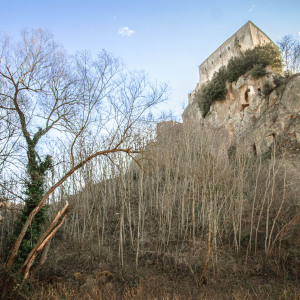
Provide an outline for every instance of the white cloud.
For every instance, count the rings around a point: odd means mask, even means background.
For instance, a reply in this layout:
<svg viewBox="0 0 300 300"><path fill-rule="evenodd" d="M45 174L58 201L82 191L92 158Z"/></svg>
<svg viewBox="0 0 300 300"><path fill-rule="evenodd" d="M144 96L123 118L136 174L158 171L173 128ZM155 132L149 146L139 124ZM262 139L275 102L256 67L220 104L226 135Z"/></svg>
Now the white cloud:
<svg viewBox="0 0 300 300"><path fill-rule="evenodd" d="M299 37L300 35L300 30L298 33Z"/></svg>
<svg viewBox="0 0 300 300"><path fill-rule="evenodd" d="M248 11L251 12L255 9L256 5L254 4L253 4Z"/></svg>
<svg viewBox="0 0 300 300"><path fill-rule="evenodd" d="M119 29L118 33L123 36L132 36L134 33L134 31L130 29L128 28L130 27L125 26L127 27L123 27Z"/></svg>

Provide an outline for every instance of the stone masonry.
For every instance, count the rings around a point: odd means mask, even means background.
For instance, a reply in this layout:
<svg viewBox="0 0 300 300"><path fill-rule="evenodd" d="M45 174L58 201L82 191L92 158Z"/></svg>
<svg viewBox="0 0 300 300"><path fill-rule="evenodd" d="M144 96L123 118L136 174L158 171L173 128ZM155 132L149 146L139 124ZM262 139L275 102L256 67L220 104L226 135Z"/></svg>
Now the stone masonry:
<svg viewBox="0 0 300 300"><path fill-rule="evenodd" d="M189 105L193 102L195 92L200 89L203 84L212 79L214 73L219 70L222 66L226 66L231 58L236 56L240 54L240 52L249 49L251 49L258 45L263 45L272 42L270 38L255 25L250 21L249 21L243 26L235 33L228 39L217 49L199 66L199 73L200 79L195 89L189 96Z"/></svg>

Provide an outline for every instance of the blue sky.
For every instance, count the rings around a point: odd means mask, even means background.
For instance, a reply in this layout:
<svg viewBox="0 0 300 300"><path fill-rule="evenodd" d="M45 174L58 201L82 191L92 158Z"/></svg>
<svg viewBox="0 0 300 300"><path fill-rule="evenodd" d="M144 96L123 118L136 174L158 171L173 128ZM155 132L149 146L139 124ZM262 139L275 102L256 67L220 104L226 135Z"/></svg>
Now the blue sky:
<svg viewBox="0 0 300 300"><path fill-rule="evenodd" d="M194 89L198 80L198 65L229 37L250 19L255 24L262 30L275 42L287 34L291 34L296 38L300 38L300 0L238 0L219 1L185 0L156 0L146 1L129 0L125 1L117 0L29 0L25 1L17 0L0 0L0 31L13 37L17 38L22 29L42 28L49 29L53 34L56 40L71 54L78 50L87 49L95 53L103 48L112 53L124 59L129 69L145 70L151 79L168 83L169 89L169 101L160 109L165 110L171 109L179 119L184 108L187 104L187 94Z"/></svg>

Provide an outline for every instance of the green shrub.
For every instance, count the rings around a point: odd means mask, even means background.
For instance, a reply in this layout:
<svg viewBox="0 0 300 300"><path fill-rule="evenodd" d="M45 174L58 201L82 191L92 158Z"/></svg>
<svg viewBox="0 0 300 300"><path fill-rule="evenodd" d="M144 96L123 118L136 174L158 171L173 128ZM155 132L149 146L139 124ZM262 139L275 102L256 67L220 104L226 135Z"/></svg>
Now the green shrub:
<svg viewBox="0 0 300 300"><path fill-rule="evenodd" d="M271 66L274 72L279 73L282 71L282 61L280 53L277 47L270 43L263 46L257 46L253 49L249 49L242 53L237 57L231 58L226 68L224 67L220 68L219 71L215 73L211 81L208 81L206 85L196 94L197 99L203 118L207 115L213 102L220 100L224 100L227 92L226 85L226 81L230 82L237 81L239 77L248 72L255 78L258 78L266 74L265 66ZM270 91L270 86L266 86L265 92Z"/></svg>
<svg viewBox="0 0 300 300"><path fill-rule="evenodd" d="M290 75L289 74L285 74L285 76L280 76L282 75L278 74L276 75L275 75L273 79L273 83L275 84L276 88L281 87L286 85L290 77Z"/></svg>
<svg viewBox="0 0 300 300"><path fill-rule="evenodd" d="M271 145L263 154L262 152L261 158L264 160L271 159L272 157L273 146Z"/></svg>
<svg viewBox="0 0 300 300"><path fill-rule="evenodd" d="M237 145L233 144L228 148L227 153L230 160L234 160L236 156L236 146Z"/></svg>
<svg viewBox="0 0 300 300"><path fill-rule="evenodd" d="M263 46L258 46L253 49L254 57L254 63L260 64L264 66L264 67L269 66L273 67L272 68L273 72L277 73L281 73L282 72L283 64L280 51L279 50L276 46L270 43Z"/></svg>
<svg viewBox="0 0 300 300"><path fill-rule="evenodd" d="M266 66L271 66L274 72L281 72L282 68L282 60L279 51L277 47L270 43L263 46L257 46L253 49L249 49L242 53L241 56L231 58L227 66L227 81L232 82L237 80L241 76L245 74L246 72L251 71L251 74L256 78L260 77L266 74L265 69Z"/></svg>
<svg viewBox="0 0 300 300"><path fill-rule="evenodd" d="M266 74L266 70L264 66L261 64L255 64L252 69L251 71L251 75L255 78L256 78L256 79L265 75Z"/></svg>
<svg viewBox="0 0 300 300"><path fill-rule="evenodd" d="M268 81L266 81L265 83L264 81L263 88L262 92L265 97L271 94L271 92L274 90L274 86Z"/></svg>
<svg viewBox="0 0 300 300"><path fill-rule="evenodd" d="M227 76L227 81L230 82L237 81L237 80L240 76L244 74L248 71L248 68L243 52L240 57L235 57L231 58L227 66L226 74Z"/></svg>
<svg viewBox="0 0 300 300"><path fill-rule="evenodd" d="M209 111L211 104L215 101L224 99L227 91L226 86L226 71L225 67L221 67L219 71L215 73L211 81L210 81L203 87L198 95L197 94L199 106L202 113L202 116L205 117Z"/></svg>
<svg viewBox="0 0 300 300"><path fill-rule="evenodd" d="M277 75L279 76L275 76L273 79L273 82L277 88L278 87L281 86L283 83L284 85L285 79L283 76Z"/></svg>
<svg viewBox="0 0 300 300"><path fill-rule="evenodd" d="M205 98L203 91L205 88L197 95L196 95L198 98L198 103L202 116L205 117L208 113L210 109L212 102L210 98Z"/></svg>

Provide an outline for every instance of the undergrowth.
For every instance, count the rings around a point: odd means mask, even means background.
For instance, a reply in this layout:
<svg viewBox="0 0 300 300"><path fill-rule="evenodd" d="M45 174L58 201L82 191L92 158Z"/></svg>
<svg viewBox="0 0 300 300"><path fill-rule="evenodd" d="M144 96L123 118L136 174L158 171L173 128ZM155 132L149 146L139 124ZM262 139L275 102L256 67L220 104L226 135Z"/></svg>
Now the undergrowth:
<svg viewBox="0 0 300 300"><path fill-rule="evenodd" d="M299 250L299 189L293 169L289 169L286 161L278 158L275 146L266 160L259 156L251 157L240 144L230 148L227 142L218 132L172 126L163 135L148 145L142 156L135 157L144 171L128 161L116 156L117 166L100 160L92 163L78 173L76 178L58 194L58 203L53 203L48 211L50 221L61 205L68 199L73 208L61 230L60 236L55 237L50 247L48 260L40 271L36 273L37 285L30 288L31 299L102 299L177 299L221 299L223 295L237 299L269 299L276 299L277 295L293 299L297 291L300 261ZM83 291L83 283L74 280L74 274L80 272L86 278L96 272L109 270L115 277L108 297L104 296L103 289L96 286L87 292ZM13 224L4 220L1 232L12 232ZM67 195L66 188L78 192ZM78 191L79 181L82 187Z"/></svg>

